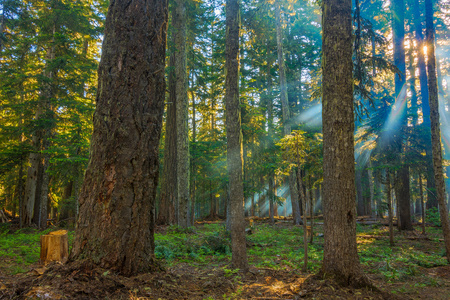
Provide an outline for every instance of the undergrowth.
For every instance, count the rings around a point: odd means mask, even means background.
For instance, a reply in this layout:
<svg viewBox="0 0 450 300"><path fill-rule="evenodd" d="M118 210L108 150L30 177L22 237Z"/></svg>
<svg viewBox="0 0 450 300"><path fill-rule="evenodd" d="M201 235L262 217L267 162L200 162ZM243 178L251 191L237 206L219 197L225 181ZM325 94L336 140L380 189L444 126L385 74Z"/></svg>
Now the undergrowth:
<svg viewBox="0 0 450 300"><path fill-rule="evenodd" d="M11 233L10 224L0 224L0 268L4 269L8 273L12 275L29 271L29 266L39 262L40 250L40 236L56 230L55 228L49 228L43 231L32 228L23 228ZM73 232L68 232L70 245L73 238Z"/></svg>
<svg viewBox="0 0 450 300"><path fill-rule="evenodd" d="M417 279L416 286L432 286L438 283L427 277L423 277L424 269L439 266L447 265L439 239L442 235L441 229L434 227L427 228L429 241L417 240L413 241L405 239L396 231L396 245L391 247L387 238L376 239L358 238L358 249L360 261L366 273L371 273L383 280L392 283L398 283L411 278ZM174 226L169 227L164 234L160 233L155 233L155 257L169 267L182 262L201 268L206 267L221 268L226 276L238 280L236 270L229 269L231 258L231 238L224 225L220 223L213 223L184 229ZM247 250L249 265L261 269L283 270L297 272L302 269L304 256L303 241L303 227L293 226L289 223L279 223L273 226L259 223L253 225L252 234L247 235ZM43 231L27 228L11 233L8 225L1 224L0 232L0 268L10 274L15 274L28 271L30 266L39 261L39 245L40 235L56 229L52 228ZM323 235L317 235L317 232L322 232L322 226L317 226L313 229L316 233L313 244L308 244L308 273L318 272L323 258ZM383 226L368 226L358 225L357 230L358 234L380 236L387 236L387 228ZM73 232L69 232L69 241L73 240Z"/></svg>

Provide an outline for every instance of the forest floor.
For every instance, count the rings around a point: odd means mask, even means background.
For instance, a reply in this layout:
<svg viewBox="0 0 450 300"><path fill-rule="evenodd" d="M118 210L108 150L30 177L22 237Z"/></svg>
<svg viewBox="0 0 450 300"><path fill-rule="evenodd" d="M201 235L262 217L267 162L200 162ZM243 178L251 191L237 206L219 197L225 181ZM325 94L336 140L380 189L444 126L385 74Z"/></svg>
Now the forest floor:
<svg viewBox="0 0 450 300"><path fill-rule="evenodd" d="M443 255L444 249L441 230L437 227L427 227L427 235L423 236L417 231L405 233L395 232L395 247L389 246L387 226L377 224L357 226L359 256L364 271L380 292L364 289L342 288L330 281L318 279L313 276L320 268L323 251L322 225L314 225L314 240L308 247L308 272L302 272L303 260L303 230L301 226L293 226L290 220L281 219L271 226L267 220L254 220L251 233L247 237L247 250L251 269L246 275L230 267L230 238L221 221L197 223L195 227L184 231L176 227L158 227L155 237L155 254L165 270L152 274L143 274L132 277L124 277L109 271L83 265L54 265L46 269L39 265L39 235L58 228L54 228L42 232L32 229L17 230L12 225L0 224L0 299L450 299L450 266ZM69 231L69 240L73 239L73 231Z"/></svg>

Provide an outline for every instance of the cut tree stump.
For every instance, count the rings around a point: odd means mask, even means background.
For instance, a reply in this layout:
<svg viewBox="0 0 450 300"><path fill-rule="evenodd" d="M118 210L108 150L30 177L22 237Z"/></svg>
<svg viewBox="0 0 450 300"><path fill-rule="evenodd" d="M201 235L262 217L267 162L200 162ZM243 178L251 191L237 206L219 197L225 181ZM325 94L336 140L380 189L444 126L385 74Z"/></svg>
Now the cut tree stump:
<svg viewBox="0 0 450 300"><path fill-rule="evenodd" d="M40 260L41 264L45 265L49 263L54 261L64 263L68 260L68 235L67 230L59 230L57 231L51 232L47 235L43 235L40 237L41 245Z"/></svg>

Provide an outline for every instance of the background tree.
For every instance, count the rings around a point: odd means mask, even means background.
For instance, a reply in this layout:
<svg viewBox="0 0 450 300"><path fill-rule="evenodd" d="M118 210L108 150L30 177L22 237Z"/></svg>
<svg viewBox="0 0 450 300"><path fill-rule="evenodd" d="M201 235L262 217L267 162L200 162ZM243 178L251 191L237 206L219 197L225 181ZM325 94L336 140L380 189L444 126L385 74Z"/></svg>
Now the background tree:
<svg viewBox="0 0 450 300"><path fill-rule="evenodd" d="M435 37L433 21L433 2L430 0L425 0L426 16L426 40L427 52L428 88L429 92L428 96L430 109L430 121L432 146L433 162L437 196L439 207L441 222L443 230L445 244L447 256L447 261L450 261L450 232L450 226L447 205L445 199L445 186L443 174L441 139L439 111L438 90L436 71L436 61L434 47L435 41Z"/></svg>
<svg viewBox="0 0 450 300"><path fill-rule="evenodd" d="M227 143L227 162L229 178L230 200L230 210L229 214L231 227L232 251L232 264L234 268L238 268L245 272L247 271L248 267L246 249L244 210L243 175L243 164L242 141L239 90L239 49L240 21L239 4L238 0L227 0L226 7L226 25L227 31L226 40L226 78L225 87L226 91L225 95L226 113Z"/></svg>

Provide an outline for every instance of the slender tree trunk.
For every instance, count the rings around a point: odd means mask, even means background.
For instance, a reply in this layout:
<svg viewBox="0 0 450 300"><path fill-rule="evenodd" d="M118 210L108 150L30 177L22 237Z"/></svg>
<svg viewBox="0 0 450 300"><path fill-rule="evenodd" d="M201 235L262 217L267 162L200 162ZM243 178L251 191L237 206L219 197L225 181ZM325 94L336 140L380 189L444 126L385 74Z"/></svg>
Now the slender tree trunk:
<svg viewBox="0 0 450 300"><path fill-rule="evenodd" d="M411 110L412 110L410 114L412 117L412 124L415 128L416 127L418 123L418 100L416 86L416 81L415 70L416 70L414 62L414 52L412 47L410 47L409 52L409 69L410 79L409 81L411 93Z"/></svg>
<svg viewBox="0 0 450 300"><path fill-rule="evenodd" d="M423 144L425 149L426 157L426 170L427 168L426 176L428 193L427 191L428 207L437 207L438 205L436 195L434 174L433 170L432 155L431 137L426 133L430 132L430 106L428 102L428 82L424 49L425 43L423 32L421 13L422 10L418 0L414 0L414 8L413 12L414 16L415 37L417 42L418 56L419 80L420 84L420 98L422 110L423 123L420 125L425 134L423 136L425 140Z"/></svg>
<svg viewBox="0 0 450 300"><path fill-rule="evenodd" d="M267 38L266 43L266 57L268 62L267 65L267 72L266 76L267 84L267 95L266 99L267 111L267 129L268 127L267 138L268 138L267 147L270 151L274 146L273 138L274 138L273 110L272 78L271 73L272 62L270 58L270 52L269 41ZM274 190L274 178L275 176L273 168L270 168L268 176L269 185L270 213L271 223L274 224L275 209L274 198L275 195Z"/></svg>
<svg viewBox="0 0 450 300"><path fill-rule="evenodd" d="M48 169L50 156L47 151L50 146L50 141L53 129L52 127L43 129L42 142L42 152L43 150L42 159L43 159L42 166L42 180L40 184L41 187L39 217L39 228L44 230L47 226L48 210L48 201L49 179ZM48 81L44 83L43 98L43 106L45 113L44 117L48 120L54 119L52 110L51 99L53 96L52 81L56 76L56 70L45 70L44 75ZM56 24L53 27L53 35L52 44L47 51L46 63L48 68L52 64L55 57L54 37L56 33Z"/></svg>
<svg viewBox="0 0 450 300"><path fill-rule="evenodd" d="M23 160L21 159L19 168L18 177L18 184L17 182L18 187L18 191L19 207L18 212L19 210L19 227L22 228L23 226L23 213L24 197L24 193L23 174Z"/></svg>
<svg viewBox="0 0 450 300"><path fill-rule="evenodd" d="M447 261L450 262L450 226L446 201L445 196L445 185L443 173L442 157L441 138L439 112L438 91L436 71L435 46L435 34L433 22L433 2L430 0L425 0L426 14L426 37L427 55L428 59L427 62L428 78L429 98L431 129L432 152L434 173L435 177L436 191L440 214L441 221L447 255Z"/></svg>
<svg viewBox="0 0 450 300"><path fill-rule="evenodd" d="M285 137L291 133L290 117L290 113L288 99L284 60L283 47L282 42L283 38L281 20L281 5L280 0L276 0L275 3L276 27L277 47L278 59L280 82L280 95L282 107L282 116L284 132ZM289 185L292 208L293 219L294 225L302 224L301 218L297 187L296 188L297 181L296 176L294 171L290 171L289 178Z"/></svg>
<svg viewBox="0 0 450 300"><path fill-rule="evenodd" d="M255 216L255 193L252 193L251 202L251 216Z"/></svg>
<svg viewBox="0 0 450 300"><path fill-rule="evenodd" d="M403 147L402 142L402 133L407 126L407 115L405 110L400 116L400 126L399 131L394 134L394 138L399 146L397 150L400 161L402 166L397 176L399 180L399 183L395 185L396 189L396 198L399 205L399 212L401 223L400 230L412 230L410 207L411 207L410 198L409 169L405 156L406 147ZM404 0L394 0L391 2L393 17L392 21L393 37L394 59L395 66L399 69L400 73L395 75L395 97L401 97L401 92L406 82L406 73L405 50L404 45L405 31L404 27L405 19L404 15L405 9Z"/></svg>
<svg viewBox="0 0 450 300"><path fill-rule="evenodd" d="M97 105L94 115L94 131L92 136L90 160L79 199L80 210L73 247L70 260L86 259L104 268L112 269L126 275L155 270L153 257L154 245L154 207L158 178L158 156L165 92L164 70L165 65L166 34L168 9L166 0L152 0L144 2L133 2L132 6L128 1L119 0L110 2L105 28L99 72L99 87L97 95Z"/></svg>
<svg viewBox="0 0 450 300"><path fill-rule="evenodd" d="M245 272L248 270L247 256L246 251L245 224L244 213L243 170L241 118L241 112L239 94L239 47L240 21L239 4L238 0L226 0L226 66L225 93L226 115L227 145L227 162L229 179L230 201L230 216L232 251L232 264L234 268L238 268Z"/></svg>
<svg viewBox="0 0 450 300"><path fill-rule="evenodd" d="M268 181L268 186L269 204L269 212L270 222L273 226L274 222L274 196L273 189L274 191L273 177L269 177Z"/></svg>
<svg viewBox="0 0 450 300"><path fill-rule="evenodd" d="M166 106L167 108L165 140L164 151L164 159L163 170L159 203L159 209L156 224L161 225L175 224L176 219L178 193L177 192L177 179L176 173L177 163L177 140L176 117L176 108L177 102L175 84L175 63L174 56L171 54L169 61L170 66L168 80L169 100Z"/></svg>
<svg viewBox="0 0 450 300"><path fill-rule="evenodd" d="M309 198L310 206L309 204L310 220L310 224L311 229L310 231L311 233L310 238L310 242L308 243L312 244L313 243L314 229L314 204L313 195L313 191L311 183L311 176L309 176Z"/></svg>
<svg viewBox="0 0 450 300"><path fill-rule="evenodd" d="M188 108L187 85L186 45L186 1L182 0L175 0L172 19L174 43L175 50L173 54L175 63L175 75L176 81L175 85L176 93L176 103L177 159L176 169L177 183L177 199L178 205L177 224L183 228L190 227L189 206L190 208L189 185L189 151L188 128Z"/></svg>
<svg viewBox="0 0 450 300"><path fill-rule="evenodd" d="M323 27L323 50L322 69L323 77L322 81L323 99L322 105L324 162L323 169L324 173L323 182L324 230L324 256L320 274L333 277L340 285L365 286L370 285L367 278L363 273L358 258L356 242L355 173L354 152L354 131L352 57L352 4L351 0L324 0L322 21Z"/></svg>
<svg viewBox="0 0 450 300"><path fill-rule="evenodd" d="M362 177L362 169L358 169L355 171L356 175L356 183L357 209L357 215L360 216L364 215L364 201L363 196Z"/></svg>
<svg viewBox="0 0 450 300"><path fill-rule="evenodd" d="M424 200L423 187L422 178L422 174L419 173L419 183L420 201L421 208L422 224L422 234L425 235L426 233L426 228L425 215Z"/></svg>
<svg viewBox="0 0 450 300"><path fill-rule="evenodd" d="M421 209L421 199L420 194L419 192L419 197L416 198L415 207L415 209L414 214L418 217L420 216L422 212ZM419 172L418 175L417 182L420 187L421 179L421 175ZM424 188L422 187L421 187L422 189Z"/></svg>
<svg viewBox="0 0 450 300"><path fill-rule="evenodd" d="M375 217L376 215L375 197L374 184L374 179L372 165L372 164L369 158L367 171L368 175L369 187L370 194L369 199L370 203L369 207L370 209L370 213L371 217Z"/></svg>
<svg viewBox="0 0 450 300"><path fill-rule="evenodd" d="M192 182L190 186L191 192L191 224L194 225L195 219L195 214L196 192L196 163L195 156L193 156L192 163L192 167L191 178ZM191 88L192 109L193 113L192 118L192 145L194 154L195 154L196 138L197 129L196 128L196 110L195 95L192 89ZM192 84L193 86L193 81Z"/></svg>
<svg viewBox="0 0 450 300"><path fill-rule="evenodd" d="M410 200L409 177L409 166L403 166L398 172L398 194L397 198L400 218L401 222L399 226L399 230L413 230L411 219L411 205Z"/></svg>
<svg viewBox="0 0 450 300"><path fill-rule="evenodd" d="M0 54L1 52L3 47L4 33L3 35L4 29L5 17L6 9L5 5L5 1L3 1L2 6L2 13L0 17Z"/></svg>
<svg viewBox="0 0 450 300"><path fill-rule="evenodd" d="M389 233L390 245L394 247L394 238L393 219L393 210L392 212L393 207L392 200L392 193L391 188L390 175L389 170L386 170L386 190L388 206L388 215L389 221L388 219L389 225Z"/></svg>
<svg viewBox="0 0 450 300"><path fill-rule="evenodd" d="M308 254L308 249L307 226L307 219L306 200L306 196L302 187L303 185L303 178L301 170L300 158L299 151L300 146L299 141L299 137L297 133L296 140L296 147L297 169L297 175L298 183L299 197L302 202L303 212L303 227L304 233L303 237L304 249L304 262L302 270L303 272L307 272Z"/></svg>

